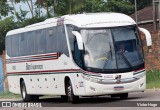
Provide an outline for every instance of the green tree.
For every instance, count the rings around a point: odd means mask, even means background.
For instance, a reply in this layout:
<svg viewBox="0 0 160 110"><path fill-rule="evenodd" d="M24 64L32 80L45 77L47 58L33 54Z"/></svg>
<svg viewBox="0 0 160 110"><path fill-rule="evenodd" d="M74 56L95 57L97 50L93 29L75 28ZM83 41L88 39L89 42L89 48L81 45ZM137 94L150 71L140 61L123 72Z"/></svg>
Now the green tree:
<svg viewBox="0 0 160 110"><path fill-rule="evenodd" d="M13 17L10 17L5 19L0 21L0 54L2 54L2 53L5 48L5 38L6 34L8 31L16 28L16 24L13 20Z"/></svg>
<svg viewBox="0 0 160 110"><path fill-rule="evenodd" d="M84 0L84 5L82 9L81 8L81 12L90 12L88 13L97 12L104 12L109 11L108 7L106 6L106 2L105 2L102 0L86 0L85 2Z"/></svg>
<svg viewBox="0 0 160 110"><path fill-rule="evenodd" d="M23 27L36 23L44 21L46 18L47 17L39 17L41 18L37 17L32 17L34 18L30 18L26 19L22 22L17 23L17 26L15 26L19 28Z"/></svg>
<svg viewBox="0 0 160 110"><path fill-rule="evenodd" d="M1 16L5 16L4 17L8 15L8 11L9 12L13 9L7 4L7 0L1 0L0 3L0 18L1 20Z"/></svg>
<svg viewBox="0 0 160 110"><path fill-rule="evenodd" d="M143 8L152 4L152 0L137 0L137 8L138 10L143 9ZM129 0L127 1L132 2L130 3L134 5L135 4L135 0Z"/></svg>
<svg viewBox="0 0 160 110"><path fill-rule="evenodd" d="M54 7L55 15L59 15L72 14L80 12L81 10L85 5L84 6L85 0L80 0L82 1L76 0L57 0L55 4L54 3Z"/></svg>
<svg viewBox="0 0 160 110"><path fill-rule="evenodd" d="M18 3L22 1L22 2L27 3L28 6L31 13L32 17L34 17L34 7L33 0L17 0Z"/></svg>
<svg viewBox="0 0 160 110"><path fill-rule="evenodd" d="M16 15L18 22L23 22L26 18L26 14L27 16L28 11L22 10L21 5L20 8L20 12L18 13L16 13Z"/></svg>
<svg viewBox="0 0 160 110"><path fill-rule="evenodd" d="M37 5L39 11L38 12L40 18L40 8L42 8L42 7L46 9L47 13L47 16L48 18L51 17L50 12L49 14L49 9L50 7L55 5L56 1L57 0L36 0L35 5Z"/></svg>
<svg viewBox="0 0 160 110"><path fill-rule="evenodd" d="M34 17L34 7L33 0L10 0L11 3L14 10L14 13L17 17L17 13L16 9L14 5L17 3L23 2L27 4L29 9L31 13L31 16Z"/></svg>
<svg viewBox="0 0 160 110"><path fill-rule="evenodd" d="M130 1L126 0L108 0L108 3L107 1L106 5L109 9L110 11L123 13L128 14L130 14L134 12L134 3L133 5Z"/></svg>

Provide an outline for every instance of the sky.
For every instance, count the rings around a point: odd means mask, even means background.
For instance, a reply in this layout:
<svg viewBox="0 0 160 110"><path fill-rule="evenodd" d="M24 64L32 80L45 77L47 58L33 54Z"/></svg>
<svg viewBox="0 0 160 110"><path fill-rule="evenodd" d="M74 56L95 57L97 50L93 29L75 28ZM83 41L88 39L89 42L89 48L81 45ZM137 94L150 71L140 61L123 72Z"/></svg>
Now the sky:
<svg viewBox="0 0 160 110"><path fill-rule="evenodd" d="M17 3L15 4L14 2L14 5L16 9L17 12L20 12L20 6L23 11L26 11L24 10L29 11L26 16L26 18L31 18L31 13L27 4L28 3L20 2L21 3ZM42 14L41 12L41 16L46 14L46 10L43 8L41 8ZM11 0L7 0L9 5L12 7L12 5L10 1ZM13 14L9 13L9 15L7 17L9 16L13 16ZM32 0L33 2L34 4L36 0ZM2 17L2 19L6 18L6 17ZM36 9L36 7L33 8Z"/></svg>

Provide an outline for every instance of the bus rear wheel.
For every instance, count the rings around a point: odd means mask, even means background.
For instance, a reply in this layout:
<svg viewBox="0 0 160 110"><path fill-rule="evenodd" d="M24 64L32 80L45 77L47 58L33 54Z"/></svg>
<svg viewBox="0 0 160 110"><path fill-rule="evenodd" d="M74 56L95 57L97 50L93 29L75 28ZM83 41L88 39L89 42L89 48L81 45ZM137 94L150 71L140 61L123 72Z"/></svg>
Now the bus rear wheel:
<svg viewBox="0 0 160 110"><path fill-rule="evenodd" d="M21 95L24 102L27 102L32 100L32 96L27 94L26 85L25 87L25 82L23 81L22 80L20 88L21 90Z"/></svg>
<svg viewBox="0 0 160 110"><path fill-rule="evenodd" d="M68 101L68 97L64 95L62 95L61 98L64 102L67 102Z"/></svg>
<svg viewBox="0 0 160 110"><path fill-rule="evenodd" d="M75 103L77 103L79 98L79 96L76 96L74 95L72 85L70 80L68 84L67 83L67 88L65 89L67 89L66 93L67 91L68 101L68 102Z"/></svg>
<svg viewBox="0 0 160 110"><path fill-rule="evenodd" d="M37 95L32 95L31 97L32 99L30 100L34 101L38 101L39 100L39 96Z"/></svg>

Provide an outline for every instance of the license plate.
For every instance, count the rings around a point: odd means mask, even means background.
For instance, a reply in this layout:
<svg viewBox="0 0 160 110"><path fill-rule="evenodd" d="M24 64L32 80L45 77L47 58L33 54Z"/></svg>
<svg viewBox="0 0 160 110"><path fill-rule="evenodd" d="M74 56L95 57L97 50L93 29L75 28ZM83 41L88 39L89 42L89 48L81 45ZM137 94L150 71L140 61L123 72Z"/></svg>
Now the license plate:
<svg viewBox="0 0 160 110"><path fill-rule="evenodd" d="M114 89L116 91L120 91L124 90L124 86L115 86Z"/></svg>

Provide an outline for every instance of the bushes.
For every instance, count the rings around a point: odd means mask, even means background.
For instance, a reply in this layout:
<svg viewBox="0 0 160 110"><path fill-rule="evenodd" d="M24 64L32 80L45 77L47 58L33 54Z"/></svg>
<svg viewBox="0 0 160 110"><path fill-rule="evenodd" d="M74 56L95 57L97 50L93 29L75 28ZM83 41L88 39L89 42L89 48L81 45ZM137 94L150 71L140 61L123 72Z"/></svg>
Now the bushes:
<svg viewBox="0 0 160 110"><path fill-rule="evenodd" d="M147 87L148 89L155 88L160 88L160 70L155 70L153 71L147 71L146 78L147 83Z"/></svg>

